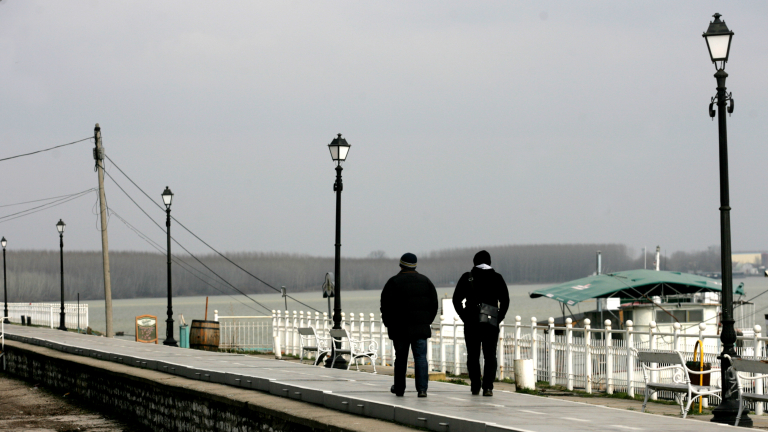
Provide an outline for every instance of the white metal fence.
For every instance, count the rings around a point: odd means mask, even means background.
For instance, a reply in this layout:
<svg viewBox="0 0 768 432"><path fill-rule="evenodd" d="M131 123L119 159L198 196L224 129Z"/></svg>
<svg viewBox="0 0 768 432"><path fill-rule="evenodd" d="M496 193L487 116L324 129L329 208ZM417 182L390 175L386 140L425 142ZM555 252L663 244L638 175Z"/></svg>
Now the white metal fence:
<svg viewBox="0 0 768 432"><path fill-rule="evenodd" d="M501 323L499 336L497 379L513 377L514 359L532 359L537 380L589 392L624 392L631 396L642 393L644 386L641 366L636 356L637 349L677 350L683 352L686 360L693 360L693 349L697 339L703 342L704 362L711 363L714 372L711 376L712 383L720 381L719 361L717 357L722 349L718 335L705 334L706 325L699 325L694 333L685 333L677 322L670 333L659 332L655 322L651 322L648 331L635 331L631 321L624 322L623 329L614 329L610 320L606 320L603 328L591 328L589 320L584 320L584 327L574 328L569 319L563 327L556 327L551 317L546 325L538 325L536 318L531 318L530 324L524 325L518 315L512 324ZM333 324L327 313L296 311L274 311L272 317L217 317L221 324L222 348L235 349L271 349L279 359L284 354L300 356L300 338L296 329L303 327L314 327L320 335L326 335ZM432 337L428 341L427 359L431 369L458 375L466 373L466 347L463 335L463 323L457 320L433 325ZM380 349L379 363L383 365L392 365L394 358L394 348L381 319L373 314L342 313L342 325L354 338L378 340ZM767 337L761 337L761 326L755 326L753 336L739 336L736 349L742 357L768 360L766 352ZM768 383L758 383L749 390L761 393ZM672 397L662 392L658 396L663 398Z"/></svg>
<svg viewBox="0 0 768 432"><path fill-rule="evenodd" d="M52 328L58 327L60 324L61 303L8 303L8 318L11 323L21 323L21 316L30 317L32 325L44 326ZM89 324L88 319L88 305L80 303L78 310L78 303L64 303L65 319L65 324L67 328L87 328Z"/></svg>

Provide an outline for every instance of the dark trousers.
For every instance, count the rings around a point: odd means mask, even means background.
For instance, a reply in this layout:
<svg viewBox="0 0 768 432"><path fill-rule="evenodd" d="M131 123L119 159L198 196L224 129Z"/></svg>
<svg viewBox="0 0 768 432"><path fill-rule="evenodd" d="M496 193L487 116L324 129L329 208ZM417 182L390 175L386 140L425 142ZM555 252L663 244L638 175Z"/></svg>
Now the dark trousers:
<svg viewBox="0 0 768 432"><path fill-rule="evenodd" d="M481 387L485 390L492 390L496 373L497 363L496 354L499 332L497 328L482 324L478 327L465 329L465 338L467 353L467 366L471 383L471 388L473 392L479 391ZM480 355L481 347L485 362L481 384Z"/></svg>
<svg viewBox="0 0 768 432"><path fill-rule="evenodd" d="M395 360L394 365L395 373L394 382L396 394L401 394L405 391L406 385L406 375L409 349L412 349L415 366L415 383L417 391L427 391L428 385L428 368L426 356L427 350L427 343L426 339L411 340L403 339L393 340L393 345L395 349Z"/></svg>

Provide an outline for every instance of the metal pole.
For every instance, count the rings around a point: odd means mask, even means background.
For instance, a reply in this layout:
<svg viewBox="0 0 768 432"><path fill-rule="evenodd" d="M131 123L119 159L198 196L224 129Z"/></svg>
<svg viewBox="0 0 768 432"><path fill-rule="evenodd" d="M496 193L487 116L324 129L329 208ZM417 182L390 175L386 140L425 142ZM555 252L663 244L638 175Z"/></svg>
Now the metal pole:
<svg viewBox="0 0 768 432"><path fill-rule="evenodd" d="M722 331L720 339L722 343L722 351L719 357L722 371L726 371L731 366L731 362L725 355L733 358L738 356L734 348L737 336L734 326L733 309L732 263L730 223L729 187L726 118L726 104L730 97L726 92L725 82L728 75L721 67L714 75L717 81L717 101L719 140L720 186L721 261L722 283ZM713 410L712 422L735 424L739 404L736 396L732 390L738 384L733 380L727 379L727 374L723 373L721 377L721 384L723 399L720 405ZM738 424L743 427L751 427L753 423L745 411Z"/></svg>
<svg viewBox="0 0 768 432"><path fill-rule="evenodd" d="M61 279L61 300L60 323L59 330L67 331L65 323L64 295L64 276L63 253L63 233L60 233L60 257Z"/></svg>
<svg viewBox="0 0 768 432"><path fill-rule="evenodd" d="M173 326L174 324L172 306L172 286L171 263L171 237L170 228L171 224L170 211L171 213L170 206L167 206L166 210L167 216L166 222L167 234L167 301L166 338L163 343L164 345L173 346L179 346L173 337Z"/></svg>
<svg viewBox="0 0 768 432"><path fill-rule="evenodd" d="M94 154L98 176L100 215L102 246L104 287L105 297L106 331L106 337L114 337L112 311L111 283L109 257L109 252L107 226L107 216L106 201L104 187L104 150L102 144L100 125L96 123L94 130L95 145Z"/></svg>
<svg viewBox="0 0 768 432"><path fill-rule="evenodd" d="M334 269L335 287L334 300L333 329L341 329L342 312L341 307L340 262L341 234L341 193L343 189L342 176L342 168L339 161L336 168L336 179L334 185L334 190L336 193L336 217L335 240L335 265ZM326 367L330 367L331 363L335 357L335 349L341 349L340 342L332 345L333 351L330 358L326 362ZM335 363L335 368L346 368L346 361L341 357Z"/></svg>
<svg viewBox="0 0 768 432"><path fill-rule="evenodd" d="M79 291L77 294L77 330L79 334L80 332L80 308L79 295Z"/></svg>
<svg viewBox="0 0 768 432"><path fill-rule="evenodd" d="M7 288L6 265L6 250L3 246L3 268L4 290L4 318L3 323L10 324L8 317L9 315L8 311L7 292Z"/></svg>

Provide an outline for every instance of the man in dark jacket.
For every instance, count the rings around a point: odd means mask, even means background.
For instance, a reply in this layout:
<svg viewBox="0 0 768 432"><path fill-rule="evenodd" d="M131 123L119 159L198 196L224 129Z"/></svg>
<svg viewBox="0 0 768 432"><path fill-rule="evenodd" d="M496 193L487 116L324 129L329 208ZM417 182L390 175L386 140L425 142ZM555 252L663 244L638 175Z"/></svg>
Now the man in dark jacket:
<svg viewBox="0 0 768 432"><path fill-rule="evenodd" d="M416 272L417 257L411 253L405 253L400 260L401 271L388 280L382 291L381 298L381 307L382 319L395 348L395 365L394 384L390 390L398 396L403 396L406 384L405 378L407 366L409 347L412 351L415 365L415 381L418 397L427 397L428 377L428 367L426 358L427 348L427 339L431 337L431 325L437 313L438 301L435 287L427 277Z"/></svg>
<svg viewBox="0 0 768 432"><path fill-rule="evenodd" d="M496 354L499 332L499 328L490 324L479 322L480 304L485 304L498 307L498 324L502 322L509 308L509 295L506 283L501 275L495 272L491 266L491 258L489 253L483 250L477 253L473 260L474 266L471 271L463 274L456 285L452 300L455 309L464 323L464 332L467 350L467 366L471 383L471 391L473 395L478 395L482 386L484 396L492 396L493 384L496 373L497 363ZM483 374L481 383L479 354L480 356L481 346L485 362Z"/></svg>

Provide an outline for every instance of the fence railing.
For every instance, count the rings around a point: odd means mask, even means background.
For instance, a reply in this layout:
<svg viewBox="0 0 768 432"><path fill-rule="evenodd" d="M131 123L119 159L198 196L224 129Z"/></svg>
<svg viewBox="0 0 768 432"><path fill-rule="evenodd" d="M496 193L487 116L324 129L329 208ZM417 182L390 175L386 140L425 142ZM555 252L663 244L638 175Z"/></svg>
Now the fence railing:
<svg viewBox="0 0 768 432"><path fill-rule="evenodd" d="M31 318L31 324L53 328L60 326L61 303L8 303L8 318L11 323L21 323L22 316ZM72 303L64 303L65 321L66 328L80 329L89 327L88 314L88 304L82 304Z"/></svg>
<svg viewBox="0 0 768 432"><path fill-rule="evenodd" d="M704 362L712 364L712 382L719 382L720 376L718 356L722 349L719 335L707 334L707 325L703 323L693 329L692 333L685 332L679 323L673 323L672 332L659 332L656 323L652 321L646 331L635 331L632 321L626 321L621 329L614 329L611 320L605 320L603 328L592 328L588 319L583 320L584 327L573 327L569 318L564 326L555 326L553 317L548 320L548 325L538 325L537 318L531 318L530 324L524 325L520 316L515 316L513 324L501 323L499 333L497 378L502 379L514 376L514 359L533 359L536 380L588 392L625 393L631 396L642 393L644 386L641 363L637 360L637 349L679 350L687 360L693 360L693 350L697 340L702 340ZM241 321L255 317L226 317L232 321L225 324L225 317L218 318L222 325L222 335L234 335L227 340L222 336L222 348L229 348L270 347L278 359L284 354L300 356L300 339L297 328L313 326L319 334L327 334L333 323L327 313L296 311L274 311L272 317L259 317L261 324L253 325ZM466 346L463 333L463 324L457 317L451 322L441 317L441 322L433 325L432 337L428 341L427 359L430 369L458 375L466 373ZM379 342L380 355L378 361L381 365L391 365L394 360L394 348L380 317L373 314L342 313L342 326L355 338L374 339ZM755 326L753 336L738 336L736 350L741 357L768 360L766 349L767 337L761 337L761 326ZM750 390L761 393L768 383L747 384ZM666 398L673 395L660 392L657 397Z"/></svg>
<svg viewBox="0 0 768 432"><path fill-rule="evenodd" d="M219 316L217 309L214 313L214 320L219 322L220 337L219 348L225 350L252 351L273 351L272 324L273 316Z"/></svg>

